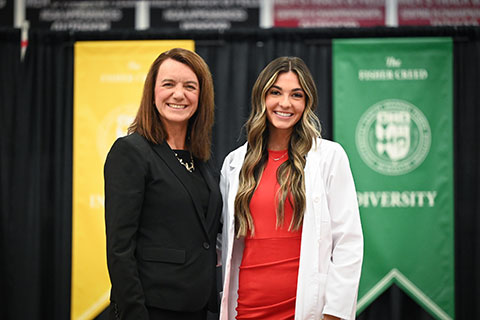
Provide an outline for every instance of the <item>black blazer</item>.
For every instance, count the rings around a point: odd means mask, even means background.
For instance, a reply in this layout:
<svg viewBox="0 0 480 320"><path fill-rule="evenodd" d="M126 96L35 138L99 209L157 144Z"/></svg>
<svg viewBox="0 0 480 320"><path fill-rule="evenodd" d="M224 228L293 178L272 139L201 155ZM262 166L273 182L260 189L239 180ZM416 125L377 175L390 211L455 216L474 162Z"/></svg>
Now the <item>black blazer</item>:
<svg viewBox="0 0 480 320"><path fill-rule="evenodd" d="M189 172L180 164L166 142L158 145L149 142L139 134L135 133L116 140L107 156L104 169L105 187L105 212L108 268L112 285L111 294L112 307L121 319L148 319L147 306L177 311L197 311L209 304L211 310L216 306L216 284L215 280L216 252L216 239L219 228L222 202L218 185L218 175L214 176L209 164L195 160L195 170L200 170L210 190L210 196L207 214L203 213L194 187L190 182Z"/></svg>

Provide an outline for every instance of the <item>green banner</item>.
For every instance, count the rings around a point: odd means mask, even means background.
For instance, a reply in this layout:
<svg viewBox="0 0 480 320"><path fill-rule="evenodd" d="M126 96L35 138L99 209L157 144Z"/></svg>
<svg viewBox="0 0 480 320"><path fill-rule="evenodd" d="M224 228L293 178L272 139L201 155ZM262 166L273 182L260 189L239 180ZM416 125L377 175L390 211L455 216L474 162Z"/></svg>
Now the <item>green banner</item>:
<svg viewBox="0 0 480 320"><path fill-rule="evenodd" d="M364 260L357 307L358 314L394 283L402 289L434 317L438 319L453 319L454 315L453 150L453 102L452 41L448 38L389 38L385 39L342 39L333 41L333 105L334 139L343 145L349 156L356 184L365 242Z"/></svg>

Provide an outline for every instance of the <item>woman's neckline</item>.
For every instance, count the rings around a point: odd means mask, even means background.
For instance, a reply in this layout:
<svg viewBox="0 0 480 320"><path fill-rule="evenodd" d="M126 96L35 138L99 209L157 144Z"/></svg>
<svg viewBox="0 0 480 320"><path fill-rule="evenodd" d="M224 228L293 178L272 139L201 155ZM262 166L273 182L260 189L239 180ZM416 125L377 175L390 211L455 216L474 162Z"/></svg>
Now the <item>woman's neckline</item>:
<svg viewBox="0 0 480 320"><path fill-rule="evenodd" d="M277 150L273 150L267 149L269 153L277 154L281 154L287 152L288 150L289 149Z"/></svg>

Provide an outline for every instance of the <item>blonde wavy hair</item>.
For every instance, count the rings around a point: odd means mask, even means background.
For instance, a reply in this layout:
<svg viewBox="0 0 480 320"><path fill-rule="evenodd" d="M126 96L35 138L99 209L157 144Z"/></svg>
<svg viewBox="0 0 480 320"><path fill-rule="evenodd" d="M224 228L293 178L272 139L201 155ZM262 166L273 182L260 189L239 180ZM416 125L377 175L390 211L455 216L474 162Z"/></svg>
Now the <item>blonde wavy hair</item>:
<svg viewBox="0 0 480 320"><path fill-rule="evenodd" d="M280 186L279 192L276 196L276 213L277 227L284 225L284 202L289 201L293 208L293 216L289 226L289 230L297 230L302 226L306 203L304 169L306 162L306 156L317 137L320 137L321 127L318 119L314 112L317 105L317 90L312 75L303 60L297 57L279 57L268 64L259 75L254 85L251 98L252 106L250 116L245 125L248 145L246 154L239 178L239 188L235 200L235 221L237 237L246 236L249 232L253 236L255 228L250 209L250 202L259 182L268 159L268 152L267 148L269 136L268 122L266 112L266 94L276 81L279 74L291 71L297 75L301 86L306 95L305 109L300 120L295 124L290 137L288 148L288 160L281 164L277 171L277 180Z"/></svg>

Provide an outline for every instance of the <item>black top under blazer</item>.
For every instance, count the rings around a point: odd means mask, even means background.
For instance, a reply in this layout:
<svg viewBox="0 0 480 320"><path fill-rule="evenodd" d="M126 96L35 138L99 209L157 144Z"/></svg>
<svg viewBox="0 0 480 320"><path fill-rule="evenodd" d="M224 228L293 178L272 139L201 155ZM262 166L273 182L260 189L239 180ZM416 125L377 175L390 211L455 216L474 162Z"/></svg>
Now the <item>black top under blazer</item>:
<svg viewBox="0 0 480 320"><path fill-rule="evenodd" d="M210 309L216 308L216 239L219 228L222 202L218 185L218 175L214 175L209 164L195 159L195 170L200 170L210 191L208 210L206 214L202 211L199 198L189 176L189 172L180 164L167 143L153 144L137 133L116 140L107 156L104 169L105 185L105 211L108 269L112 285L111 294L111 301L117 317L124 319L148 319L147 306L177 311L198 311L208 304Z"/></svg>

